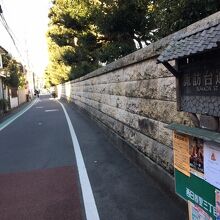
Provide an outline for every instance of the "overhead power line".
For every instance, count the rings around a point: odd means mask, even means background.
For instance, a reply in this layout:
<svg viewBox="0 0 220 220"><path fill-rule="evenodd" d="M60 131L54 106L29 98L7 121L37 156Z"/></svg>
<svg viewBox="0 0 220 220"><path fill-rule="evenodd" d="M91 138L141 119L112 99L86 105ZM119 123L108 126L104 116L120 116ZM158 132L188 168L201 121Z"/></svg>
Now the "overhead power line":
<svg viewBox="0 0 220 220"><path fill-rule="evenodd" d="M3 14L3 11L1 5L0 6L0 20L2 24L6 30L10 37L14 45L16 50L18 53L18 54L23 61L23 59L21 53L16 43L15 39L14 35L15 36L9 26Z"/></svg>

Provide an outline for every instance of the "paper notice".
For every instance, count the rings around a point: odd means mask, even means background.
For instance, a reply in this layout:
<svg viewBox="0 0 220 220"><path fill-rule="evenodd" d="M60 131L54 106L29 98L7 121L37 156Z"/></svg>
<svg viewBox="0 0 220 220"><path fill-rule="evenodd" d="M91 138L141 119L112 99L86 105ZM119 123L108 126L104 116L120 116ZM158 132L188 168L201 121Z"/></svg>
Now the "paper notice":
<svg viewBox="0 0 220 220"><path fill-rule="evenodd" d="M189 220L212 220L212 219L202 208L197 205L192 203L193 202L188 201L189 216Z"/></svg>
<svg viewBox="0 0 220 220"><path fill-rule="evenodd" d="M212 142L205 142L204 145L204 179L212 185L219 189L220 189L220 145L216 143Z"/></svg>
<svg viewBox="0 0 220 220"><path fill-rule="evenodd" d="M179 134L174 132L173 135L173 139L174 157L174 167L179 171L188 176L190 176L190 172L189 155L189 137L186 135Z"/></svg>
<svg viewBox="0 0 220 220"><path fill-rule="evenodd" d="M190 172L197 176L201 178L204 178L204 145L203 140L195 137L190 137L190 145L189 149L190 157Z"/></svg>

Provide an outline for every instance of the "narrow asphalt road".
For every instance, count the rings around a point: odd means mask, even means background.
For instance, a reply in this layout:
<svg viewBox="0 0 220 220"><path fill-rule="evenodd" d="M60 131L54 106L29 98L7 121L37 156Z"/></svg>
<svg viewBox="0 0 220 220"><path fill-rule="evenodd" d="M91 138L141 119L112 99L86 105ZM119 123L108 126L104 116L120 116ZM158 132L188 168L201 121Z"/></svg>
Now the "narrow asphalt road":
<svg viewBox="0 0 220 220"><path fill-rule="evenodd" d="M0 124L0 220L81 220L85 219L92 220L186 220L186 211L178 206L169 196L162 192L150 177L146 179L139 170L126 160L120 152L109 142L101 129L86 115L78 110L75 106L53 100L46 96L42 96L31 108L18 117L14 115L6 121Z"/></svg>

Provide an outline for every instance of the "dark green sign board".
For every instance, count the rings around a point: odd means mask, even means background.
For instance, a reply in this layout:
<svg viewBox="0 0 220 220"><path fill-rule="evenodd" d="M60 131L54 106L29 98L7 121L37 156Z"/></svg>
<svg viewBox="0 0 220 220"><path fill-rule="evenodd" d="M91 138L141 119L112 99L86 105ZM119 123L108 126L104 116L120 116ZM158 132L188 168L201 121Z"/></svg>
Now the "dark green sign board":
<svg viewBox="0 0 220 220"><path fill-rule="evenodd" d="M175 175L176 193L184 199L198 205L210 215L213 219L214 220L216 219L216 213L215 194L216 188L204 180L192 174L191 175L190 177L187 176L175 169Z"/></svg>

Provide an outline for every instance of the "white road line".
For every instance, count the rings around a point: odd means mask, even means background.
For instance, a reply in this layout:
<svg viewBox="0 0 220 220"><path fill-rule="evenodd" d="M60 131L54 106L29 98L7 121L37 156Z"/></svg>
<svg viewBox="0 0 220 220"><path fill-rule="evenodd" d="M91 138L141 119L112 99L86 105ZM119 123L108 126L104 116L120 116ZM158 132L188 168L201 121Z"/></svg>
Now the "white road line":
<svg viewBox="0 0 220 220"><path fill-rule="evenodd" d="M58 112L60 110L58 109L52 109L48 110L45 110L45 112Z"/></svg>
<svg viewBox="0 0 220 220"><path fill-rule="evenodd" d="M37 109L42 109L44 107L40 106L38 107L35 108Z"/></svg>
<svg viewBox="0 0 220 220"><path fill-rule="evenodd" d="M27 107L13 116L8 119L1 124L0 125L0 131L1 131L9 125L18 118L31 108L31 107L39 101L37 98L36 100Z"/></svg>
<svg viewBox="0 0 220 220"><path fill-rule="evenodd" d="M62 107L63 110L68 124L75 153L76 157L76 159L79 175L82 192L85 209L86 215L87 220L98 220L100 219L99 216L95 201L90 182L88 176L87 172L83 158L80 148L80 146L75 132L68 114L64 106L61 102L58 101Z"/></svg>

